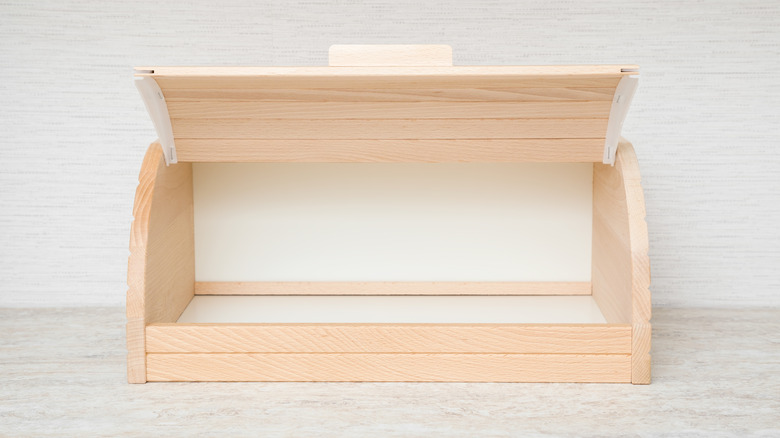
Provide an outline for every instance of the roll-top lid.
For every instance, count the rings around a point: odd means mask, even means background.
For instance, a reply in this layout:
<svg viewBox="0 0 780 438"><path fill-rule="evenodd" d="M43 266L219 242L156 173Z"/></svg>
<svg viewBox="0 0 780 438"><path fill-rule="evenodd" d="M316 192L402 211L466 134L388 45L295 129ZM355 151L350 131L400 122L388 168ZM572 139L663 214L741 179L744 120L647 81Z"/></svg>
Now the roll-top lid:
<svg viewBox="0 0 780 438"><path fill-rule="evenodd" d="M637 65L559 66L452 66L450 46L331 46L329 66L297 67L145 67L135 69L136 83L154 123L168 163L180 161L298 161L321 162L380 161L433 162L474 161L528 161L613 162L623 120L637 84Z"/></svg>

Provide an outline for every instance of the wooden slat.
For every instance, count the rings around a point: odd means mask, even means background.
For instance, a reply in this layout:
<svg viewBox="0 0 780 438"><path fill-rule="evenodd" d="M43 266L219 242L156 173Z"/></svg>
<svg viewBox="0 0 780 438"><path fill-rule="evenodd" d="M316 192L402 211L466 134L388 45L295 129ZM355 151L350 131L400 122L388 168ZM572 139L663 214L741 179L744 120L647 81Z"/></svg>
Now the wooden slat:
<svg viewBox="0 0 780 438"><path fill-rule="evenodd" d="M416 140L401 139L387 140L317 140L209 139L176 139L176 147L179 162L421 162L442 163L465 162L600 162L603 156L604 138L590 139L438 139Z"/></svg>
<svg viewBox="0 0 780 438"><path fill-rule="evenodd" d="M442 101L465 102L514 102L537 101L606 101L611 103L615 87L595 88L458 88L449 89L439 88L405 89L195 89L167 89L163 91L167 102L183 100L289 101L294 102L421 102Z"/></svg>
<svg viewBox="0 0 780 438"><path fill-rule="evenodd" d="M379 88L391 89L396 88L480 88L502 87L515 88L541 88L616 87L621 76L582 76L578 75L566 76L514 76L510 74L497 76L459 76L455 75L423 76L410 75L402 76L389 73L384 76L301 76L289 75L253 76L170 76L152 75L164 91L171 89L209 89L220 88L227 89L326 88L354 89Z"/></svg>
<svg viewBox="0 0 780 438"><path fill-rule="evenodd" d="M178 101L168 102L168 110L171 118L178 119L190 118L237 119L245 118L258 119L404 119L481 118L516 118L520 119L549 118L608 119L611 103L607 101L561 102L394 102L304 102L224 101L210 101Z"/></svg>
<svg viewBox="0 0 780 438"><path fill-rule="evenodd" d="M416 88L533 87L615 87L622 76L630 72L623 71L637 66L453 66L311 67L156 67L136 73L136 76L152 76L163 90L203 88L208 89L320 88L384 88Z"/></svg>
<svg viewBox="0 0 780 438"><path fill-rule="evenodd" d="M527 66L360 66L335 68L327 66L175 66L135 67L136 76L199 78L204 77L219 79L238 77L269 77L284 76L303 79L314 79L323 77L350 78L395 76L400 77L418 77L437 78L446 77L457 78L462 77L477 78L526 77L534 78L543 77L608 77L638 74L638 65L561 65Z"/></svg>
<svg viewBox="0 0 780 438"><path fill-rule="evenodd" d="M516 382L586 382L627 383L631 381L630 355L508 354L273 354L148 354L147 359L147 376L150 381L407 381Z"/></svg>
<svg viewBox="0 0 780 438"><path fill-rule="evenodd" d="M605 138L607 119L434 119L378 120L355 119L345 120L264 120L238 119L171 119L175 139L193 138L274 139L453 139L464 138L473 139L496 138Z"/></svg>
<svg viewBox="0 0 780 438"><path fill-rule="evenodd" d="M564 324L545 325L539 324L511 325L507 324L324 324L154 324L148 326L146 332L147 352L152 353L536 353L631 354L631 325Z"/></svg>
<svg viewBox="0 0 780 438"><path fill-rule="evenodd" d="M144 326L152 322L175 322L194 295L194 242L192 180L191 164L185 163L166 167L160 143L153 143L148 149L142 165L133 210L134 219L130 235L130 256L128 262L128 278L127 305L128 379L132 384L145 382L144 367Z"/></svg>
<svg viewBox="0 0 780 438"><path fill-rule="evenodd" d="M592 292L590 282L195 282L195 295L588 295Z"/></svg>

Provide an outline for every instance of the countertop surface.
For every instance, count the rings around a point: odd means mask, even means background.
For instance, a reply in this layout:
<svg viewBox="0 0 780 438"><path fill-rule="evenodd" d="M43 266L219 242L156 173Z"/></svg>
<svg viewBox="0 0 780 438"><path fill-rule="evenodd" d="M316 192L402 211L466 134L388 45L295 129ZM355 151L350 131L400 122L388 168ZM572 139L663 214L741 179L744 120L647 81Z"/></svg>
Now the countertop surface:
<svg viewBox="0 0 780 438"><path fill-rule="evenodd" d="M573 436L702 436L780 436L780 309L728 310L655 308L653 318L653 384L645 386L618 384L373 383L170 383L126 384L125 370L124 308L64 308L60 309L0 309L0 436L424 436Z"/></svg>

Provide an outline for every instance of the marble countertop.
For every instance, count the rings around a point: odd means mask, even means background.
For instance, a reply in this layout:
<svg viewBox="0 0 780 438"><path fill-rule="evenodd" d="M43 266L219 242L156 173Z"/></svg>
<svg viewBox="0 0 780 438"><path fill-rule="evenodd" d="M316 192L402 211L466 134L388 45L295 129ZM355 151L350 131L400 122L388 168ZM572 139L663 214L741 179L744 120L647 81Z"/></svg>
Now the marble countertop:
<svg viewBox="0 0 780 438"><path fill-rule="evenodd" d="M605 436L753 436L780 437L780 309L726 310L656 308L653 317L653 384L646 386L615 384L373 383L153 383L138 385L125 384L124 308L66 308L62 309L0 309L0 436L427 436L524 436L588 437Z"/></svg>

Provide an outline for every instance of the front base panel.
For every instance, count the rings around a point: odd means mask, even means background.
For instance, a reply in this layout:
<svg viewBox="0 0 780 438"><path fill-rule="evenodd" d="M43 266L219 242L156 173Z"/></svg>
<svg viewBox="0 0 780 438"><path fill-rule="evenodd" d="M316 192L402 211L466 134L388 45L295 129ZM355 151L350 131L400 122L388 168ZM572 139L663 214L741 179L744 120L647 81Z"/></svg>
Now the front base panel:
<svg viewBox="0 0 780 438"><path fill-rule="evenodd" d="M195 296L176 323L149 324L146 328L146 377L148 381L273 381L470 382L631 382L632 325L628 324L607 324L593 298L586 296Z"/></svg>
<svg viewBox="0 0 780 438"><path fill-rule="evenodd" d="M562 382L631 383L631 356L627 354L594 354L590 355L550 354L411 354L386 353L382 354L346 353L320 354L233 353L229 354L148 354L147 359L147 380L152 381L311 381L414 382Z"/></svg>

